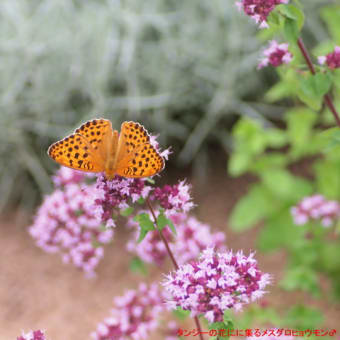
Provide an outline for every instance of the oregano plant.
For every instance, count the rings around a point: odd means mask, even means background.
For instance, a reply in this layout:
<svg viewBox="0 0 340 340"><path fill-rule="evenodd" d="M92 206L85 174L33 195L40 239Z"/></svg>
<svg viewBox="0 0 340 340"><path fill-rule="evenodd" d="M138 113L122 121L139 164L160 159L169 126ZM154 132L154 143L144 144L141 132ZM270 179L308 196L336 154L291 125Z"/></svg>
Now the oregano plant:
<svg viewBox="0 0 340 340"><path fill-rule="evenodd" d="M231 227L237 231L244 231L257 225L263 223L257 242L261 250L268 251L285 248L289 255L285 275L279 284L288 291L301 290L306 291L317 297L322 296L318 274L322 273L331 279L334 295L340 298L340 285L339 276L340 268L339 225L339 208L340 192L339 181L340 165L339 142L339 89L340 47L336 45L340 40L340 30L337 22L340 18L339 6L331 5L321 8L320 12L330 32L331 37L330 41L322 42L310 52L303 41L303 30L305 19L302 1L244 1L237 3L241 10L257 22L262 30L258 36L262 39L271 39L268 48L263 51L264 57L260 60L258 68L270 67L278 72L279 80L267 92L265 99L272 102L288 98L292 103L283 116L283 127L275 124L264 126L260 122L248 119L239 120L233 130L235 147L228 166L230 175L237 176L247 172L253 173L258 179L236 205L229 220Z"/></svg>

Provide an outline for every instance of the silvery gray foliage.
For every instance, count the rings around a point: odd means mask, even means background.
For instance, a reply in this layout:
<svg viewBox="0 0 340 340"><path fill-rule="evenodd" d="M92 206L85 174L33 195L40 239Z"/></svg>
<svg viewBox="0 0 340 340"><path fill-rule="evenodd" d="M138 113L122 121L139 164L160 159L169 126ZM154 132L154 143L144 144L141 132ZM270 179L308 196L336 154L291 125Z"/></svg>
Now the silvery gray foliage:
<svg viewBox="0 0 340 340"><path fill-rule="evenodd" d="M254 37L256 26L238 13L233 0L196 1L154 0L143 1L134 0L1 0L0 5L0 124L1 128L0 141L0 190L3 206L10 198L32 202L36 187L46 190L50 185L47 169L52 167L52 162L48 160L45 151L50 143L70 132L85 119L101 116L109 118L117 125L124 119L143 121L151 131L160 132L161 142L176 141L181 147L179 160L191 162L209 136L218 139L224 145L228 144L227 133L216 126L228 115L238 113L261 117L261 112L244 100L262 93L263 86L259 75L254 71L259 55L259 43Z"/></svg>

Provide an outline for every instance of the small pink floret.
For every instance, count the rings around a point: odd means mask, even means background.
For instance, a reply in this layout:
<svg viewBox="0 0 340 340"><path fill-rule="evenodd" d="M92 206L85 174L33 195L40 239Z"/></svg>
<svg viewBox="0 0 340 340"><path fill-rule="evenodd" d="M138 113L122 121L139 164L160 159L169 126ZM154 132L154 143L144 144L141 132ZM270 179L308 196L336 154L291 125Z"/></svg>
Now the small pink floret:
<svg viewBox="0 0 340 340"><path fill-rule="evenodd" d="M269 44L268 48L263 51L264 57L260 62L258 65L258 69L260 69L269 65L271 65L275 67L277 67L283 64L287 64L291 62L293 55L289 52L287 43L278 44L278 42L274 40L269 43Z"/></svg>

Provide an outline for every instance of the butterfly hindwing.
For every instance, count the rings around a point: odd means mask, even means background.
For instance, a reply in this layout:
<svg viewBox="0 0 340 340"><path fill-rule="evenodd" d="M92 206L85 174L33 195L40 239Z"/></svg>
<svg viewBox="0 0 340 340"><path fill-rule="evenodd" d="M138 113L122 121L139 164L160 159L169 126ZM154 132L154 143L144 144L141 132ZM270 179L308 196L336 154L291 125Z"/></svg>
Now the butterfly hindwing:
<svg viewBox="0 0 340 340"><path fill-rule="evenodd" d="M104 166L103 161L96 156L92 147L86 139L85 137L79 134L73 134L53 144L49 147L48 152L49 156L61 165L75 169L90 172L99 172L104 171Z"/></svg>
<svg viewBox="0 0 340 340"><path fill-rule="evenodd" d="M117 160L116 171L118 175L126 177L138 178L152 176L163 170L164 166L164 160L157 151L150 143L150 138L145 128L140 124L133 122L123 122L119 139Z"/></svg>

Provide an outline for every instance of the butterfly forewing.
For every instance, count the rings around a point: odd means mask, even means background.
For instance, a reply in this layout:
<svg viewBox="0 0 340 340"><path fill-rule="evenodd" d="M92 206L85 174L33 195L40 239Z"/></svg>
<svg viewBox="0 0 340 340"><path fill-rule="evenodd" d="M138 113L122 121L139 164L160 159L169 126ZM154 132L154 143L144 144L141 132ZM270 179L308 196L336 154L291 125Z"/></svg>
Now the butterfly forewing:
<svg viewBox="0 0 340 340"><path fill-rule="evenodd" d="M150 143L150 138L146 130L143 126L138 123L132 122L123 122L121 126L121 130L119 138L117 161L118 165L124 158L131 157L131 152L139 146L146 143Z"/></svg>
<svg viewBox="0 0 340 340"><path fill-rule="evenodd" d="M74 169L81 170L89 172L99 172L104 171L104 164L102 160L96 156L91 144L87 141L85 137L79 134L73 134L53 144L49 147L48 152L49 156L53 159L60 164Z"/></svg>
<svg viewBox="0 0 340 340"><path fill-rule="evenodd" d="M164 160L157 151L150 143L150 138L147 132L143 126L137 123L131 122L124 122L121 127L121 132L119 138L118 151L116 169L117 174L121 176L136 178L152 176L163 170L164 166Z"/></svg>
<svg viewBox="0 0 340 340"><path fill-rule="evenodd" d="M98 157L102 158L103 162L108 156L111 142L112 138L112 126L110 121L105 119L95 119L85 123L75 130L75 133L80 134L90 143L97 156Z"/></svg>

